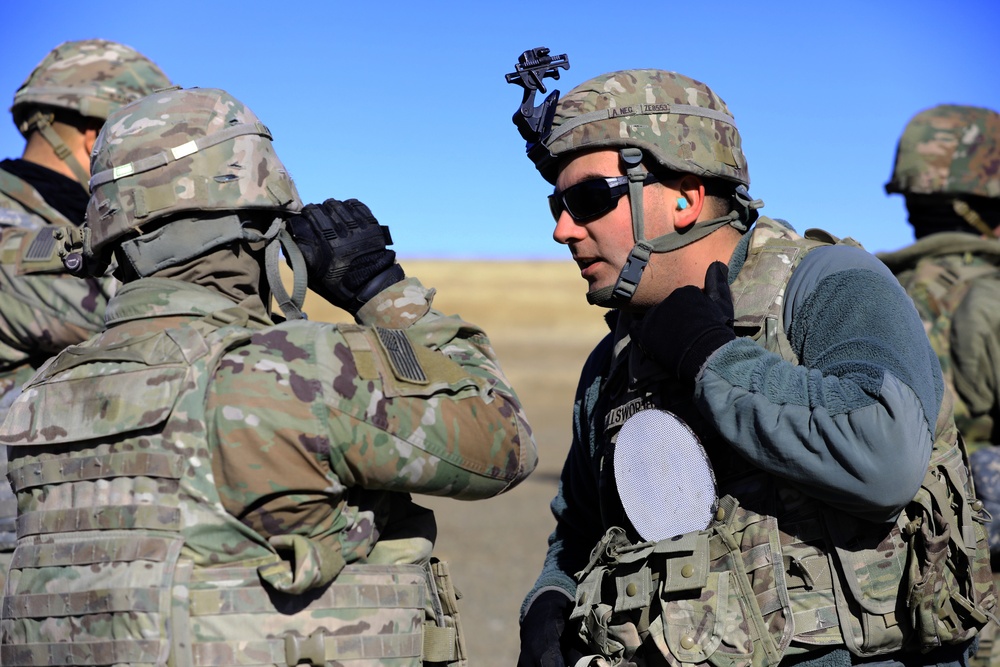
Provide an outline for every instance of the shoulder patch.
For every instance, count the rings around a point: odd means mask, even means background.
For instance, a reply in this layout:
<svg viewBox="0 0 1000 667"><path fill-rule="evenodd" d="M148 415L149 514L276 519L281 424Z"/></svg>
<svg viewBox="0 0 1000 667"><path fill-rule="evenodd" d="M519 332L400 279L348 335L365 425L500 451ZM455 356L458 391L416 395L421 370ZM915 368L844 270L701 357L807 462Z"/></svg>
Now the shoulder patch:
<svg viewBox="0 0 1000 667"><path fill-rule="evenodd" d="M51 229L46 228L39 231L33 238L24 254L23 261L27 262L42 261L48 261L52 259L56 246L56 242Z"/></svg>
<svg viewBox="0 0 1000 667"><path fill-rule="evenodd" d="M413 346L403 330L385 328L376 326L375 329L378 339L386 353L394 374L399 380L415 384L428 384L429 380L416 356Z"/></svg>
<svg viewBox="0 0 1000 667"><path fill-rule="evenodd" d="M21 249L21 255L18 262L17 272L22 275L41 273L65 273L66 269L57 249L58 243L53 234L56 227L46 225L37 230L28 232L20 239Z"/></svg>

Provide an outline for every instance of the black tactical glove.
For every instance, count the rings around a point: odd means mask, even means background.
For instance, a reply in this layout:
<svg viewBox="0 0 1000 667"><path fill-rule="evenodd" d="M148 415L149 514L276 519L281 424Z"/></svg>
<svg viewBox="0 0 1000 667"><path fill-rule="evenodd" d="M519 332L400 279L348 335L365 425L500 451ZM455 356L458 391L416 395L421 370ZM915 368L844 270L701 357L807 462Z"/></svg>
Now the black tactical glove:
<svg viewBox="0 0 1000 667"><path fill-rule="evenodd" d="M565 626L574 602L562 592L550 590L542 593L534 599L520 625L520 653L518 658L517 667L563 667L574 664L583 654L573 646L572 638L563 638Z"/></svg>
<svg viewBox="0 0 1000 667"><path fill-rule="evenodd" d="M395 261L395 252L386 248L393 243L387 226L380 225L367 206L356 199L342 201L327 199L322 205L310 204L304 207L301 213L289 219L288 229L303 255L307 267L308 287L334 305L354 314L374 295L405 277L403 270Z"/></svg>
<svg viewBox="0 0 1000 667"><path fill-rule="evenodd" d="M721 346L736 338L733 328L734 308L728 281L728 267L720 262L713 262L707 270L704 291L695 286L685 286L677 289L648 311L633 333L639 346L650 356L681 379L693 381L707 358Z"/></svg>

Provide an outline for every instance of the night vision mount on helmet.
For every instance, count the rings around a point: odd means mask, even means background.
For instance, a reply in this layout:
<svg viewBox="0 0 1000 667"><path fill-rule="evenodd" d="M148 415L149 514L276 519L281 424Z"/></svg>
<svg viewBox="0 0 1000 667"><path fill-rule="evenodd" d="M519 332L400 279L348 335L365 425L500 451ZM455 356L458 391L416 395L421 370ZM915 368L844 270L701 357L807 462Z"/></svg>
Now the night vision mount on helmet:
<svg viewBox="0 0 1000 667"><path fill-rule="evenodd" d="M534 106L535 91L547 92L543 79L549 77L558 80L560 76L559 69L569 69L570 65L566 54L550 56L550 50L545 47L538 47L522 52L514 71L505 75L507 82L522 86L524 90L521 106L514 114L512 120L527 143L526 151L530 153L546 138L550 131L560 91L556 90L549 94L539 106Z"/></svg>

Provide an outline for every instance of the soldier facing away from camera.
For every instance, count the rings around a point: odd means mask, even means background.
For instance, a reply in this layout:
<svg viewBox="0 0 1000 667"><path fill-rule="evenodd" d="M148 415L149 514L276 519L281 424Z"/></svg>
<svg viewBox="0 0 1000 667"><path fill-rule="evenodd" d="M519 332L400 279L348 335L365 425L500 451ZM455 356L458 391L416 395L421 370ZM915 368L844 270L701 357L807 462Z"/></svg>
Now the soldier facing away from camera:
<svg viewBox="0 0 1000 667"><path fill-rule="evenodd" d="M993 517L989 530L991 558L995 583L1000 565L1000 451L996 447L1000 442L1000 240L1000 113L981 107L946 104L923 110L909 121L899 142L892 177L885 187L887 193L902 193L917 242L905 248L878 255L896 275L916 305L942 367L945 383L954 399L955 422L967 445L977 493ZM997 625L991 622L981 635L976 662L986 661L1000 649L996 644Z"/></svg>
<svg viewBox="0 0 1000 667"><path fill-rule="evenodd" d="M466 665L455 594L446 564L431 557L435 538L434 514L411 501L410 492L478 500L506 492L536 466L536 449L517 398L498 365L485 332L432 308L433 291L406 277L388 246L388 232L357 199L303 207L287 172L273 150L270 132L238 99L216 89L163 90L113 113L98 138L84 229L60 235L67 262L100 275L113 261L123 286L107 304L106 331L53 357L26 386L0 431L0 441L9 446L9 476L18 500L18 536L6 590L1 631L3 665ZM330 325L295 318L276 324L269 307L272 290L287 314L296 315L306 288L301 269L289 296L278 278L279 243L295 266L306 269L310 288L356 317L357 324Z"/></svg>
<svg viewBox="0 0 1000 667"><path fill-rule="evenodd" d="M996 600L989 574L982 503L974 499L936 360L911 301L885 266L855 243L814 229L800 236L785 222L756 214L762 203L748 196L749 172L735 121L724 101L707 85L675 72L641 68L604 74L577 86L555 104L550 115L525 113L521 126L529 157L554 190L550 198L556 242L566 245L588 285L587 300L608 310L609 335L596 347L582 370L573 412L573 437L552 508L556 521L543 569L522 607L520 666L609 665L848 665L874 661L879 665L962 664ZM693 466L703 456L709 475L675 475L674 470Z"/></svg>
<svg viewBox="0 0 1000 667"><path fill-rule="evenodd" d="M92 39L62 43L50 52L35 68L16 92L10 112L26 142L21 158L0 161L0 422L20 389L44 360L70 344L79 343L103 329L103 311L116 282L111 278L90 278L83 280L68 274L54 253L50 227L58 225L82 225L89 196L90 153L102 124L114 109L172 84L154 63L130 47L106 40ZM0 591L15 541L15 501L6 481L5 449L0 447Z"/></svg>

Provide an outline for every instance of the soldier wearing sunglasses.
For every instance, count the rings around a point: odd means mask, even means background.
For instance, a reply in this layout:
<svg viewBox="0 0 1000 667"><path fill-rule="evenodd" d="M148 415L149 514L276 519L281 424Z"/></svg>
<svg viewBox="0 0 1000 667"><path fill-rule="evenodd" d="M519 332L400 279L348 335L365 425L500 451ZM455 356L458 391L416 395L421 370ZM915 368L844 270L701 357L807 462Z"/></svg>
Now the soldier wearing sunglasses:
<svg viewBox="0 0 1000 667"><path fill-rule="evenodd" d="M572 441L552 509L557 522L541 574L522 606L520 667L695 664L734 665L965 664L976 635L997 605L990 574L982 504L974 495L937 362L912 303L886 268L857 244L814 229L801 235L783 221L757 216L762 203L748 195L749 173L736 124L726 104L707 85L672 71L628 70L598 76L536 108L524 104L515 119L527 144L527 155L554 189L549 201L555 224L552 238L566 246L588 285L587 301L607 309L610 332L585 363L575 401ZM715 477L704 528L649 539L625 505L626 467L642 472L654 516L695 505L691 489L659 489L652 466L684 466L672 435L656 427L628 427L652 410L686 423L703 448ZM625 461L615 450L638 452Z"/></svg>

